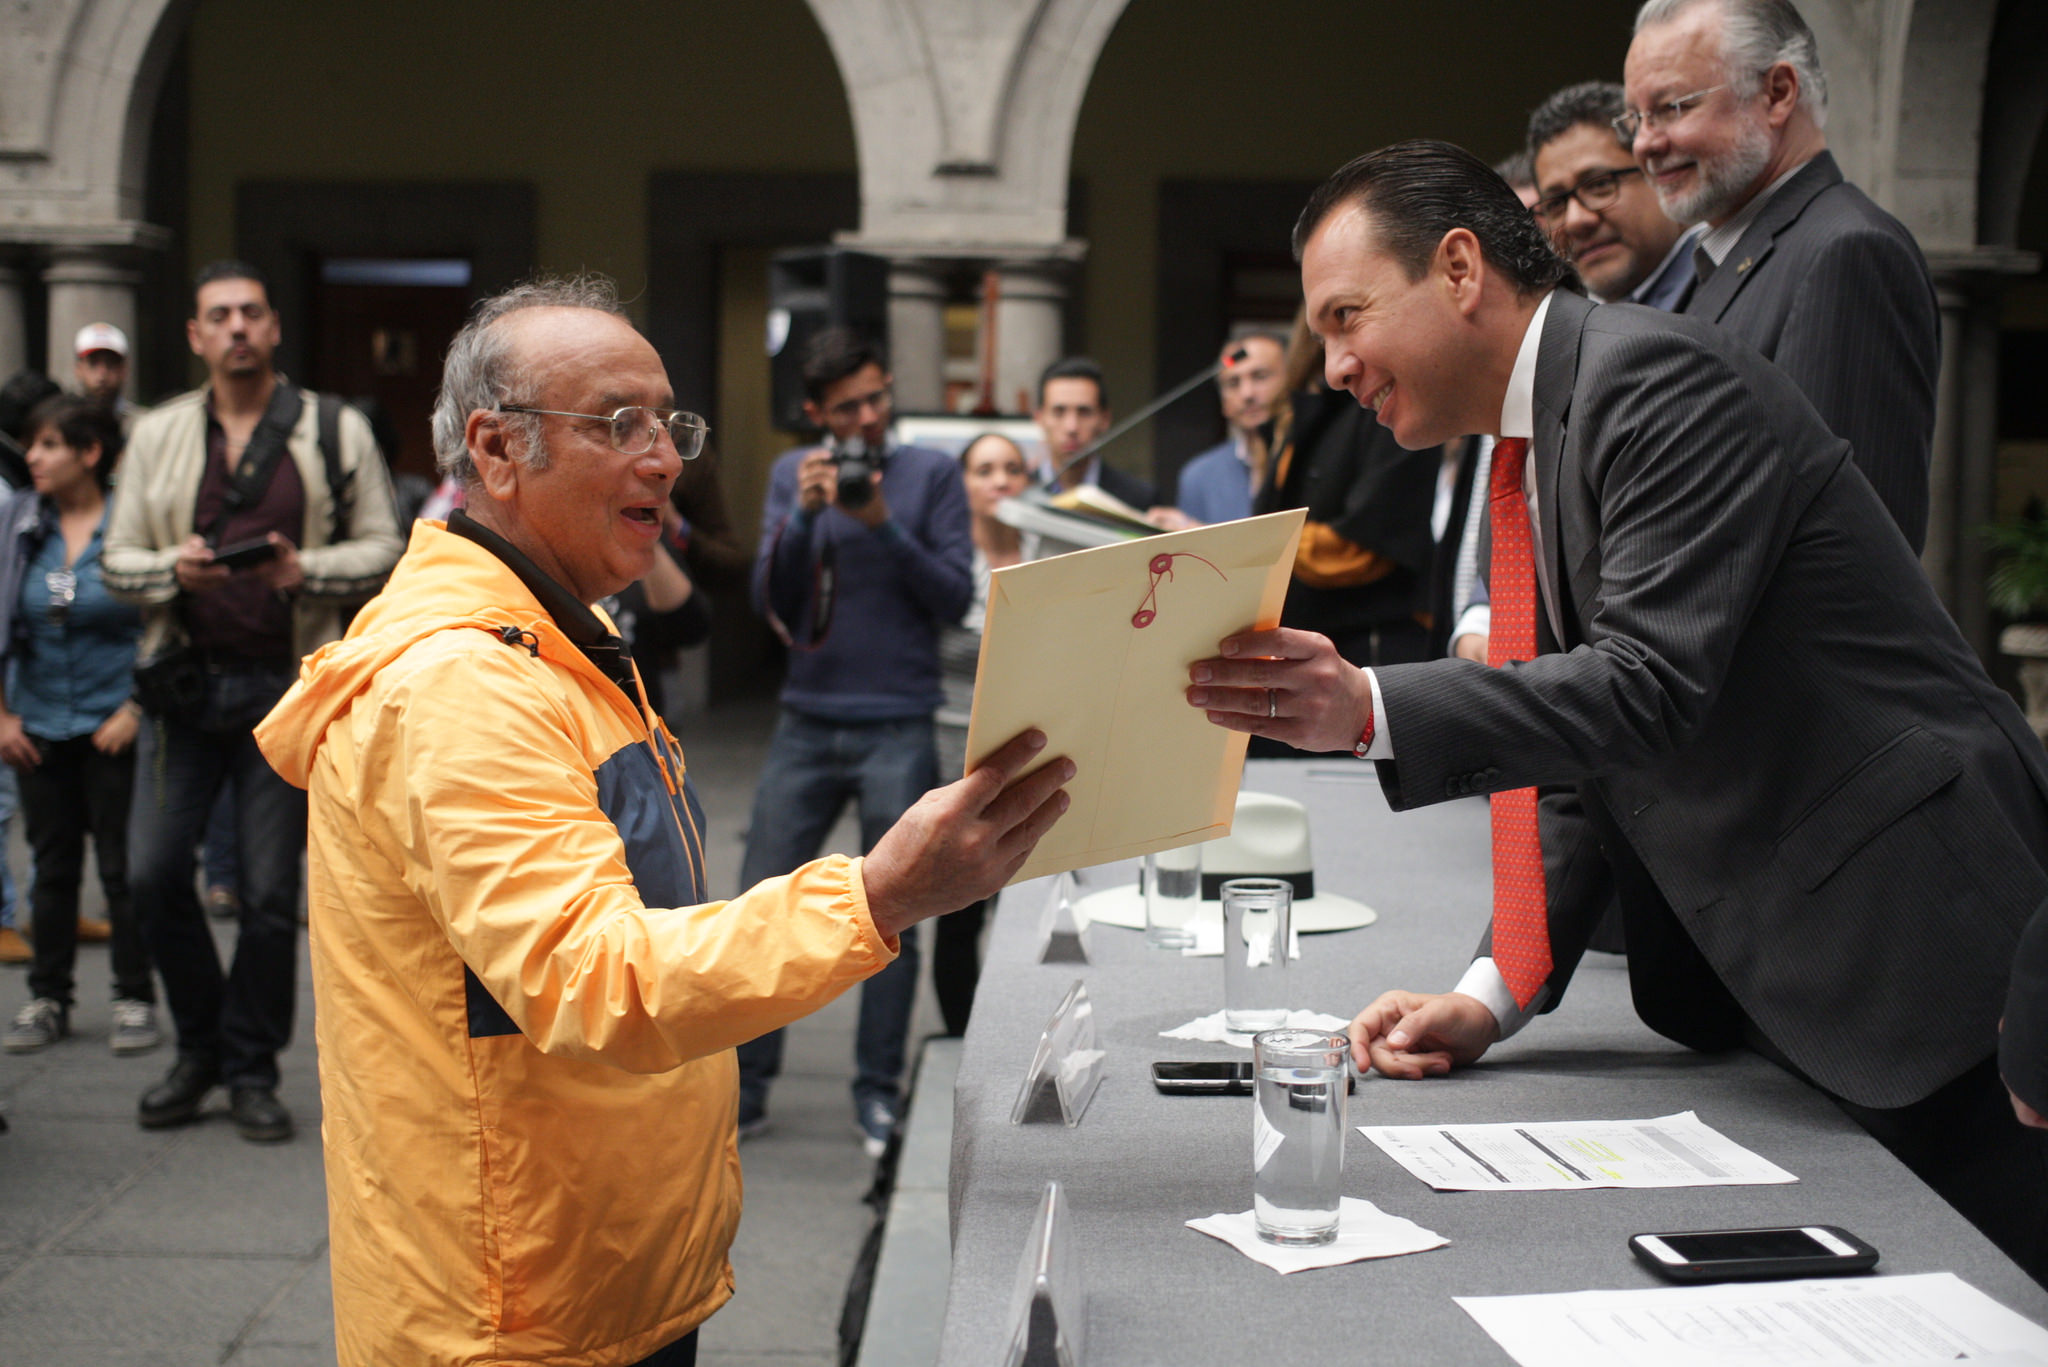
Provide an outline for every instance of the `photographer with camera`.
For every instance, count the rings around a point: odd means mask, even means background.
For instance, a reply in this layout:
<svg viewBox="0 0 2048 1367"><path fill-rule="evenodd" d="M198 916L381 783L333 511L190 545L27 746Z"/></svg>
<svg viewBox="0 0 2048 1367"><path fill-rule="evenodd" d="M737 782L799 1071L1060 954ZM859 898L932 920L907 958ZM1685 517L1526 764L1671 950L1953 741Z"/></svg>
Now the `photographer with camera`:
<svg viewBox="0 0 2048 1367"><path fill-rule="evenodd" d="M937 650L938 629L959 621L970 601L972 548L968 509L956 461L940 451L891 444L892 382L880 349L844 328L813 337L805 355L806 416L826 432L826 445L789 451L772 468L754 577L755 603L791 650L780 715L755 797L740 882L747 888L812 861L849 798L858 802L862 849L867 851L937 780L932 717L942 700ZM918 974L916 935L906 932L898 960L862 984L853 1090L857 1124L870 1155L880 1156L900 1110L899 1082ZM741 1138L765 1130L767 1091L781 1064L782 1036L777 1031L739 1047Z"/></svg>

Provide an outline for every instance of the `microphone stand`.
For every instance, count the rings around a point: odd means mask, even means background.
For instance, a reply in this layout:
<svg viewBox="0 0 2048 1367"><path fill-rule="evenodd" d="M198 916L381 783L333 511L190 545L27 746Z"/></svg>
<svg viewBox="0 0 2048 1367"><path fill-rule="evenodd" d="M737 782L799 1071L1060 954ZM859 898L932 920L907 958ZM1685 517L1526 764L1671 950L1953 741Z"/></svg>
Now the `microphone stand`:
<svg viewBox="0 0 2048 1367"><path fill-rule="evenodd" d="M1068 469L1087 460L1109 444L1136 427L1164 408L1195 389L1211 381L1229 367L1242 363L1247 357L1247 350L1240 345L1225 356L1164 393L1056 467L1053 473L1053 484L1056 488Z"/></svg>

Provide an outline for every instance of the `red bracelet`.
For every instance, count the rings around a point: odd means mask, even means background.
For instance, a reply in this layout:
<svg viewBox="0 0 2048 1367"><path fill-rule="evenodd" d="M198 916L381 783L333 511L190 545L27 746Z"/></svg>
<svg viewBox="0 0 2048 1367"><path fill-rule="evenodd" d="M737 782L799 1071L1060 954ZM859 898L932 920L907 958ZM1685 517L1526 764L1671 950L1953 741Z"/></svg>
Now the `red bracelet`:
<svg viewBox="0 0 2048 1367"><path fill-rule="evenodd" d="M1375 717L1369 706L1368 714L1362 734L1353 747L1354 756L1362 760L1369 758L1368 752L1375 735Z"/></svg>

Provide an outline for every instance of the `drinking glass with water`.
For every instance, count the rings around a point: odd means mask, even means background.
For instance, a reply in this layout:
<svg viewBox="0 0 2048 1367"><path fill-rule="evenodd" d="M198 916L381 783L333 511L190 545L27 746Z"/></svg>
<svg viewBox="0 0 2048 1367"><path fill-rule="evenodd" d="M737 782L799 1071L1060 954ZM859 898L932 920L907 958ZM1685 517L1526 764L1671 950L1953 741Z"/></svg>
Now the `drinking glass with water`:
<svg viewBox="0 0 2048 1367"><path fill-rule="evenodd" d="M1254 1226L1261 1241L1284 1245L1322 1245L1337 1238L1348 1089L1348 1040L1343 1036L1317 1030L1283 1029L1263 1031L1254 1037L1255 1093L1253 1158Z"/></svg>
<svg viewBox="0 0 2048 1367"><path fill-rule="evenodd" d="M1290 1008L1287 971L1291 948L1291 884L1283 880L1266 878L1231 879L1222 885L1225 1026L1228 1030L1243 1033L1274 1029L1285 1024Z"/></svg>
<svg viewBox="0 0 2048 1367"><path fill-rule="evenodd" d="M1194 844L1144 857L1142 877L1145 909L1145 941L1153 948L1176 950L1192 947L1196 941L1193 922L1201 904L1201 845Z"/></svg>

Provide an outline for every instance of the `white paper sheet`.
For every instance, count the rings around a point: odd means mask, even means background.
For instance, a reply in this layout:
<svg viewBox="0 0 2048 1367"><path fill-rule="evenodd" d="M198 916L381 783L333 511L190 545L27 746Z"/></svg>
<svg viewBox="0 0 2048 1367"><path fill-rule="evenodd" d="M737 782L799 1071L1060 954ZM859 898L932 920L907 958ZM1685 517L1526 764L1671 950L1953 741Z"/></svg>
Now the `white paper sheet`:
<svg viewBox="0 0 2048 1367"><path fill-rule="evenodd" d="M1705 1367L1709 1364L1917 1367L1966 1359L1975 1367L2048 1365L2048 1332L1949 1273L1647 1289L1454 1299L1523 1367Z"/></svg>
<svg viewBox="0 0 2048 1367"><path fill-rule="evenodd" d="M1421 1180L1440 1190L1515 1191L1794 1183L1798 1178L1701 1123L1693 1111L1645 1120L1385 1127L1359 1126L1361 1133Z"/></svg>

